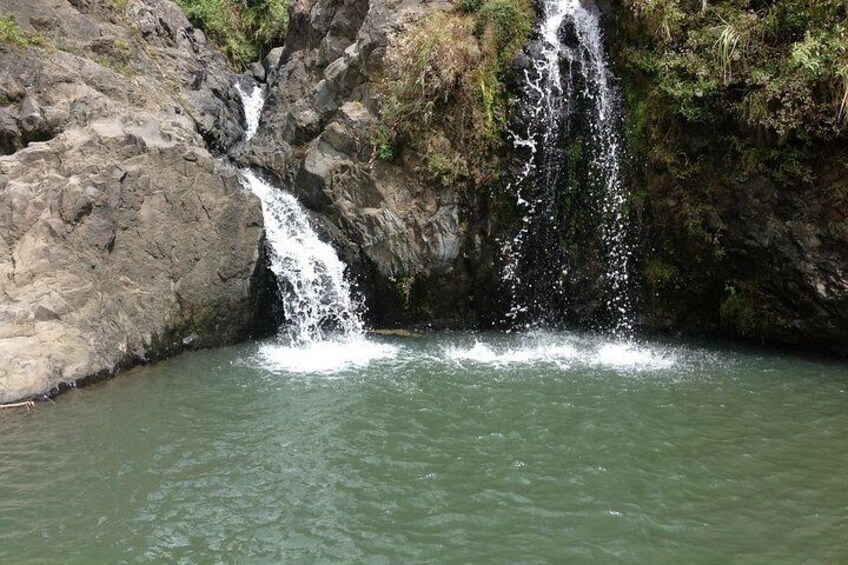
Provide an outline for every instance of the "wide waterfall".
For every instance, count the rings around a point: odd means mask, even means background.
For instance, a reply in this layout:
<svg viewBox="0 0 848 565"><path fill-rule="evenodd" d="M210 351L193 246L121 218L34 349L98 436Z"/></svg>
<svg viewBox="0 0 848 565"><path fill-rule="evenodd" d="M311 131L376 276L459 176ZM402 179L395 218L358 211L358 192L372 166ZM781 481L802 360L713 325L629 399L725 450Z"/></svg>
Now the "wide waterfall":
<svg viewBox="0 0 848 565"><path fill-rule="evenodd" d="M621 180L622 150L619 134L620 100L606 62L598 12L576 0L545 0L537 48L532 51L532 65L525 72L523 118L511 133L516 150L523 162L518 176L511 185L523 220L516 236L504 244L505 278L512 305L506 317L514 324L526 327L561 323L557 317L573 292L586 292L586 287L598 288L598 295L583 301L598 303L594 316L603 320L598 325L618 335L628 335L634 325L628 275L633 254L627 208L627 193ZM591 281L579 281L575 269L577 254L592 255ZM578 233L585 224L593 233Z"/></svg>

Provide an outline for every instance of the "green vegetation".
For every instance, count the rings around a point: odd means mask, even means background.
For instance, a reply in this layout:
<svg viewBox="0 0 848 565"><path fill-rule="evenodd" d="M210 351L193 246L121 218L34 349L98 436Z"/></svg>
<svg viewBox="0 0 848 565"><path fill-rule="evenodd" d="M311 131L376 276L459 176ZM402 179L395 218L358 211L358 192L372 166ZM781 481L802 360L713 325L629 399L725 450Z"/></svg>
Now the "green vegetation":
<svg viewBox="0 0 848 565"><path fill-rule="evenodd" d="M532 8L527 0L463 0L454 10L432 13L408 25L391 38L384 61L385 67L381 90L384 100L381 114L382 122L374 145L379 156L388 154L385 148L392 147L391 156L407 147L420 154L426 171L447 184L466 177L481 183L497 174L492 154L500 147L509 99L504 86L504 74L532 29Z"/></svg>
<svg viewBox="0 0 848 565"><path fill-rule="evenodd" d="M686 0L622 0L625 9L615 21L612 56L624 81L626 100L626 138L633 163L631 183L637 190L639 210L652 245L643 269L651 288L665 286L664 299L698 308L700 320L709 319L744 336L765 336L780 326L780 317L770 311L764 273L755 273L734 254L741 234L763 232L765 222L802 221L826 230L848 210L848 191L838 175L824 172L845 157L848 114L848 0L711 0L705 3Z"/></svg>
<svg viewBox="0 0 848 565"><path fill-rule="evenodd" d="M203 30L211 41L221 49L234 66L243 67L260 58L271 48L281 45L285 39L288 23L289 0L260 0L249 2L242 0L175 0L186 12L193 25Z"/></svg>
<svg viewBox="0 0 848 565"><path fill-rule="evenodd" d="M2 43L16 47L23 48L39 44L38 38L22 29L11 16L0 16L0 43Z"/></svg>
<svg viewBox="0 0 848 565"><path fill-rule="evenodd" d="M674 110L691 121L710 123L731 119L748 127L759 128L782 136L807 134L823 138L832 138L841 134L848 118L848 0L774 0L718 0L709 2L706 10L679 0L624 0L634 12L640 40L625 52L625 60L633 67L651 75Z"/></svg>
<svg viewBox="0 0 848 565"><path fill-rule="evenodd" d="M121 13L125 12L127 7L128 7L131 0L108 0L114 10Z"/></svg>
<svg viewBox="0 0 848 565"><path fill-rule="evenodd" d="M761 337L766 336L773 331L775 327L783 326L785 322L768 308L757 292L756 287L745 283L740 289L733 285L726 285L725 294L721 302L720 309L721 322L727 327L743 337Z"/></svg>
<svg viewBox="0 0 848 565"><path fill-rule="evenodd" d="M98 47L95 51L95 59L97 63L104 67L109 68L122 75L127 76L133 76L136 72L136 68L134 64L136 46L126 39L119 38L111 42Z"/></svg>
<svg viewBox="0 0 848 565"><path fill-rule="evenodd" d="M395 154L388 132L384 128L380 128L377 134L375 146L376 156L383 161L393 161Z"/></svg>

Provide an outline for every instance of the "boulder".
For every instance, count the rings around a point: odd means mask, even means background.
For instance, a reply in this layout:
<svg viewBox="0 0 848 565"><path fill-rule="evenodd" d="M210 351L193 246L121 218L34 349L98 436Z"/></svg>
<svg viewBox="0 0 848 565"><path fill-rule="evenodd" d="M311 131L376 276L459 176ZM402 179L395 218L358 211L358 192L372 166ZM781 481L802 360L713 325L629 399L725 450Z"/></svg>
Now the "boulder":
<svg viewBox="0 0 848 565"><path fill-rule="evenodd" d="M263 228L260 202L239 185L236 169L212 155L243 136L237 93L232 89L225 60L213 51L173 3L163 0L136 0L117 12L112 2L35 0L26 3L0 0L0 11L11 16L33 40L30 46L0 45L0 65L5 70L0 86L0 193L0 403L52 393L79 382L105 377L133 364L149 362L188 348L223 345L243 339L254 331Z"/></svg>

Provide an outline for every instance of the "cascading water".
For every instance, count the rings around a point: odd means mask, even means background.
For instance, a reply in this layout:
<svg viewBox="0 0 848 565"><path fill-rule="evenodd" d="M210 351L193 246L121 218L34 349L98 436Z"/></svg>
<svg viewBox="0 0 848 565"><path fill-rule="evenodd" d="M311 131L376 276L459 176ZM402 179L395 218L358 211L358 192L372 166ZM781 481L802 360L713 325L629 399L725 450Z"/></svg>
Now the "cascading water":
<svg viewBox="0 0 848 565"><path fill-rule="evenodd" d="M326 343L332 338L344 340L359 339L364 335L362 318L345 274L346 268L330 245L320 240L310 223L309 216L293 195L274 187L247 169L241 169L242 184L261 199L266 236L266 242L272 270L277 279L286 320L281 335L288 346L303 348ZM237 90L242 98L247 126L245 139L249 140L256 133L264 101L264 91L257 85L249 95L237 84ZM276 356L279 350L265 350L266 356ZM319 355L327 356L326 347ZM324 366L319 364L318 371Z"/></svg>
<svg viewBox="0 0 848 565"><path fill-rule="evenodd" d="M239 83L235 83L235 87L241 99L245 118L245 140L251 140L256 133L258 129L262 110L265 103L265 93L263 88L256 84L248 94Z"/></svg>
<svg viewBox="0 0 848 565"><path fill-rule="evenodd" d="M628 280L633 249L629 239L627 195L621 179L621 145L619 135L619 99L606 64L598 12L583 5L580 0L544 0L538 44L532 55L532 65L525 73L523 117L512 135L515 146L523 161L519 174L511 186L515 191L522 220L518 234L504 245L504 277L512 302L507 317L513 324L528 327L561 323L558 317L571 292L591 284L575 282L575 256L584 251L577 248L594 239L595 286L600 288L604 325L618 335L628 335L632 328L632 308ZM594 234L577 234L580 224L591 223Z"/></svg>
<svg viewBox="0 0 848 565"><path fill-rule="evenodd" d="M248 170L241 170L243 184L261 199L262 204L267 246L269 251L271 268L279 283L287 325L285 329L291 344L302 344L324 340L328 329L340 335L358 335L363 333L363 324L355 303L351 296L351 288L345 277L345 266L330 245L320 240L310 224L308 216L294 196L272 186Z"/></svg>

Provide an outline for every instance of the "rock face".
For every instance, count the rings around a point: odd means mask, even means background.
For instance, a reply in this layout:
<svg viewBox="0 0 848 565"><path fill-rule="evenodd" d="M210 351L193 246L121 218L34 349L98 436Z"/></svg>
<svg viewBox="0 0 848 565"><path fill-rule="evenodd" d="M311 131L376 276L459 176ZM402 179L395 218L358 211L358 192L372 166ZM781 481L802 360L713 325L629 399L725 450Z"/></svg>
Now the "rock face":
<svg viewBox="0 0 848 565"><path fill-rule="evenodd" d="M674 42L655 43L637 11L621 2L612 2L608 21L614 59L618 62L630 104L630 152L637 164L630 179L641 197L636 205L642 220L643 302L644 325L651 330L728 336L795 349L815 350L848 358L848 168L848 137L844 128L810 127L811 120L826 122L839 114L839 100L828 109L825 96L804 94L803 81L793 85L791 92L779 90L785 78L779 73L763 80L752 80L750 68L735 74L739 80L716 80L718 87L703 93L695 84L706 76L653 72L639 61L648 52L656 69L680 55ZM684 9L688 22L674 36L696 38L711 25L710 16L701 19L696 8ZM753 101L764 90L776 88L783 93L756 112L740 112L736 103ZM808 35L819 25L802 9L791 16L807 23ZM778 69L780 42L763 48ZM694 98L685 111L674 93L689 92ZM701 49L690 42L686 48L696 53Z"/></svg>
<svg viewBox="0 0 848 565"><path fill-rule="evenodd" d="M0 403L47 393L70 383L107 376L128 365L151 361L186 348L218 345L244 338L253 328L262 226L260 203L240 187L235 169L215 159L209 151L229 146L242 135L238 103L223 59L214 53L177 7L164 0L136 0L118 12L108 0L0 1L0 13L12 16L29 38L29 46L0 45L0 148L5 156L0 157Z"/></svg>
<svg viewBox="0 0 848 565"><path fill-rule="evenodd" d="M743 170L742 159L711 133L692 134L679 148L682 155L697 155L708 164L692 176L685 190L707 211L703 224L695 234L686 220L686 203L681 198L679 185L666 171L653 170L645 178L645 190L650 197L645 206L645 237L662 251L675 276L671 281L646 288L654 292L644 300L645 323L651 329L730 335L769 344L848 356L848 210L845 198L848 174L842 164L848 156L848 146L840 142L822 143L811 167L812 184L781 189L765 175L752 175L741 181L727 178L728 172ZM708 195L704 186L715 191Z"/></svg>
<svg viewBox="0 0 848 565"><path fill-rule="evenodd" d="M266 62L267 75L272 81L258 133L239 155L240 162L263 169L280 185L292 190L319 217L358 276L374 319L378 324L430 322L442 325L473 325L496 310L486 304L492 296L484 290L493 280L488 257L491 231L486 218L485 199L463 186L432 186L409 159L393 164L375 159L373 141L380 101L375 91L389 34L406 22L434 10L447 8L449 3L375 0L300 0L293 4L288 40L282 52L273 52Z"/></svg>

